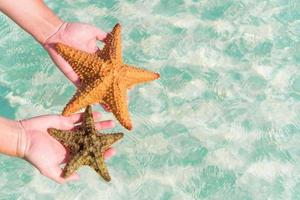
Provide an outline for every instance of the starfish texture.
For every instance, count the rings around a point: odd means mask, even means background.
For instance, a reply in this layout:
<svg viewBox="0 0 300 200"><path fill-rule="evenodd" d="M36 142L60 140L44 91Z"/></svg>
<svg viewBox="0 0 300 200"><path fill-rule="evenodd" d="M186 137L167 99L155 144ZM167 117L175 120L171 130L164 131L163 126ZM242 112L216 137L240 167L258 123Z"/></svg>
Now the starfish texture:
<svg viewBox="0 0 300 200"><path fill-rule="evenodd" d="M105 45L102 50L99 50L95 53L90 53L82 51L60 43L55 43L56 50L71 66L78 75L81 81L81 83L75 94L63 110L63 115L69 115L91 104L99 103L106 105L120 123L126 128L130 130L132 129L132 124L129 115L127 101L127 90L137 84L154 80L159 78L159 74L123 63L122 59L121 40L121 26L117 23L112 31L107 36L105 39Z"/></svg>
<svg viewBox="0 0 300 200"><path fill-rule="evenodd" d="M98 133L95 127L93 118L92 114L92 110L91 106L87 106L84 115L84 120L82 124L74 131L70 130L61 130L53 128L48 129L49 134L63 144L70 152L71 158L64 168L63 173L63 177L68 177L81 166L86 165L91 167L101 176L107 181L111 180L110 176L104 162L104 152L114 143L123 137L123 133L118 133L104 134Z"/></svg>

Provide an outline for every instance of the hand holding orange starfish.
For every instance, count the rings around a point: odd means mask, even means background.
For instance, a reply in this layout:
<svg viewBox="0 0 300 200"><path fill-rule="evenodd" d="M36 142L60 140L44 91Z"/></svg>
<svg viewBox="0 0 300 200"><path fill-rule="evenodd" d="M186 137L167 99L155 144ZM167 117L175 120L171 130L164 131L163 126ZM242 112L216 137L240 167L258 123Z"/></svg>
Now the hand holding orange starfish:
<svg viewBox="0 0 300 200"><path fill-rule="evenodd" d="M79 77L68 63L55 51L54 44L60 42L90 53L95 53L98 49L96 42L105 40L107 34L100 29L94 26L88 24L80 23L68 23L64 22L60 27L57 32L56 32L46 40L43 44L44 47L47 51L53 61L64 74L77 88L80 84L80 79ZM107 111L110 111L108 107L104 105L101 106Z"/></svg>
<svg viewBox="0 0 300 200"><path fill-rule="evenodd" d="M154 72L127 64L123 62L122 54L121 33L121 24L116 24L111 32L106 36L104 48L94 53L83 51L62 43L58 43L55 45L55 49L70 65L80 78L81 82L75 94L63 110L63 115L69 115L91 104L99 103L107 105L116 118L123 126L129 130L133 129L129 114L127 99L127 90L138 84L149 82L159 78L159 74Z"/></svg>
<svg viewBox="0 0 300 200"><path fill-rule="evenodd" d="M96 42L99 41L103 41L107 34L101 30L96 27L92 26L88 24L80 23L68 23L64 22L61 26L56 33L55 33L46 40L43 45L54 62L58 67L65 75L71 82L78 86L80 82L79 76L75 73L71 66L60 56L58 54L55 50L53 45L58 42L63 43L78 49L91 53L95 53L98 49Z"/></svg>

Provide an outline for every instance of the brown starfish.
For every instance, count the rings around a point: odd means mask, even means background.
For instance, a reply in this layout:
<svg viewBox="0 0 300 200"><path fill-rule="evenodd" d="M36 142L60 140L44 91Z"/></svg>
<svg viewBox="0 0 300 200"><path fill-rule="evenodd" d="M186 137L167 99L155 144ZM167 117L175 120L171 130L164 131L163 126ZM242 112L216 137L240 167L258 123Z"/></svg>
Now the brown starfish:
<svg viewBox="0 0 300 200"><path fill-rule="evenodd" d="M55 138L69 149L71 157L70 161L67 163L63 171L63 177L68 177L81 166L86 165L91 167L101 176L107 181L111 180L110 176L104 162L104 158L103 153L114 143L123 137L123 133L102 134L97 132L95 128L94 122L92 114L92 110L91 106L87 106L84 115L84 120L80 127L76 130L60 130L53 128L48 128L48 133Z"/></svg>
<svg viewBox="0 0 300 200"><path fill-rule="evenodd" d="M126 128L130 130L132 129L132 124L129 115L127 101L127 90L137 84L154 80L159 78L159 74L147 70L124 64L122 60L121 41L121 26L117 23L112 31L106 36L104 48L95 53L89 53L75 49L69 46L59 43L56 44L56 50L71 66L78 75L81 81L81 84L76 93L63 110L63 115L69 115L90 104L99 103L106 105L111 111L119 122Z"/></svg>

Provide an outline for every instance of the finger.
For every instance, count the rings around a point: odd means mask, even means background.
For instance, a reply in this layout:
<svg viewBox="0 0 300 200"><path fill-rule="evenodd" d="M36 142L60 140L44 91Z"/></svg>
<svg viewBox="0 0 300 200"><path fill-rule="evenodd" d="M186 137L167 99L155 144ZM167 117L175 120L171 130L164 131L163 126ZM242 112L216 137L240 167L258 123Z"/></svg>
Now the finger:
<svg viewBox="0 0 300 200"><path fill-rule="evenodd" d="M42 171L41 174L53 180L58 183L62 184L64 181L62 177L61 178L62 170L61 168L57 166L58 167L50 168L46 169L46 171Z"/></svg>
<svg viewBox="0 0 300 200"><path fill-rule="evenodd" d="M66 164L71 158L71 157L70 153L68 149L66 149L67 153L66 152L65 156L60 159L59 159L58 163L59 165L64 164Z"/></svg>
<svg viewBox="0 0 300 200"><path fill-rule="evenodd" d="M110 148L104 152L104 158L107 159L108 159L116 154L116 150L114 148Z"/></svg>
<svg viewBox="0 0 300 200"><path fill-rule="evenodd" d="M103 31L97 28L95 28L96 35L96 39L102 41L103 42L107 35L108 34Z"/></svg>
<svg viewBox="0 0 300 200"><path fill-rule="evenodd" d="M95 121L100 120L102 116L100 112L94 111L93 114L93 118Z"/></svg>
<svg viewBox="0 0 300 200"><path fill-rule="evenodd" d="M58 183L62 184L66 182L74 180L78 180L79 179L79 175L76 172L74 173L70 176L66 178L64 178L62 177L63 171L59 166L53 167L51 171L47 171L46 173L42 173L42 174L55 181Z"/></svg>
<svg viewBox="0 0 300 200"><path fill-rule="evenodd" d="M76 172L75 171L72 175L66 178L62 178L64 179L64 182L62 183L66 183L67 182L79 180L80 178L79 174Z"/></svg>
<svg viewBox="0 0 300 200"><path fill-rule="evenodd" d="M107 104L103 104L103 102L101 105L103 109L107 112L111 112L111 110Z"/></svg>
<svg viewBox="0 0 300 200"><path fill-rule="evenodd" d="M82 122L84 115L83 111L82 113L80 113L72 114L71 116L67 116L67 117L70 121L71 123L76 124ZM93 116L94 120L99 120L101 118L101 114L98 112L93 112Z"/></svg>
<svg viewBox="0 0 300 200"><path fill-rule="evenodd" d="M112 128L116 125L115 124L112 120L105 120L107 121L102 121L95 123L95 127L97 130L108 129Z"/></svg>

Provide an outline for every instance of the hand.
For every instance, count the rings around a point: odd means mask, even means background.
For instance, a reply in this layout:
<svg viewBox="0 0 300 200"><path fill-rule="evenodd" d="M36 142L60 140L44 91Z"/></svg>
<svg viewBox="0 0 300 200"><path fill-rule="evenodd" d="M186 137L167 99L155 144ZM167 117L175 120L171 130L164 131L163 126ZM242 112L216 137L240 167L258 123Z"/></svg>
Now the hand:
<svg viewBox="0 0 300 200"><path fill-rule="evenodd" d="M46 50L52 59L53 61L64 74L77 88L80 84L80 80L78 75L74 71L70 65L58 54L54 48L54 43L60 42L78 49L88 52L93 53L97 51L98 49L96 41L103 41L107 34L101 30L96 27L92 26L88 24L80 23L63 23L57 32L55 33L46 40L43 45ZM108 105L101 104L105 111L110 112Z"/></svg>
<svg viewBox="0 0 300 200"><path fill-rule="evenodd" d="M72 68L55 50L53 45L58 42L60 42L78 49L88 52L93 53L97 51L98 49L96 41L103 41L107 34L101 30L96 27L87 24L81 23L63 23L57 32L49 38L43 43L44 48L45 48L54 62L58 67L65 75L71 82L78 86L80 82L78 75L74 72Z"/></svg>
<svg viewBox="0 0 300 200"><path fill-rule="evenodd" d="M24 154L24 158L38 169L40 173L49 178L59 183L63 183L68 181L75 180L79 179L79 175L76 173L67 178L61 177L62 171L60 165L65 163L69 160L69 155L67 150L64 146L51 136L48 134L47 129L50 128L55 128L59 129L68 130L75 128L75 125L82 121L83 114L81 113L77 114L74 114L68 117L57 115L46 115L20 121L24 132L26 136L26 146ZM109 120L108 121L96 122L95 125L96 129L105 129L114 127L113 121ZM115 154L115 150L112 148L107 150L104 154L104 158L109 158ZM93 112L94 119L100 119L100 112Z"/></svg>

